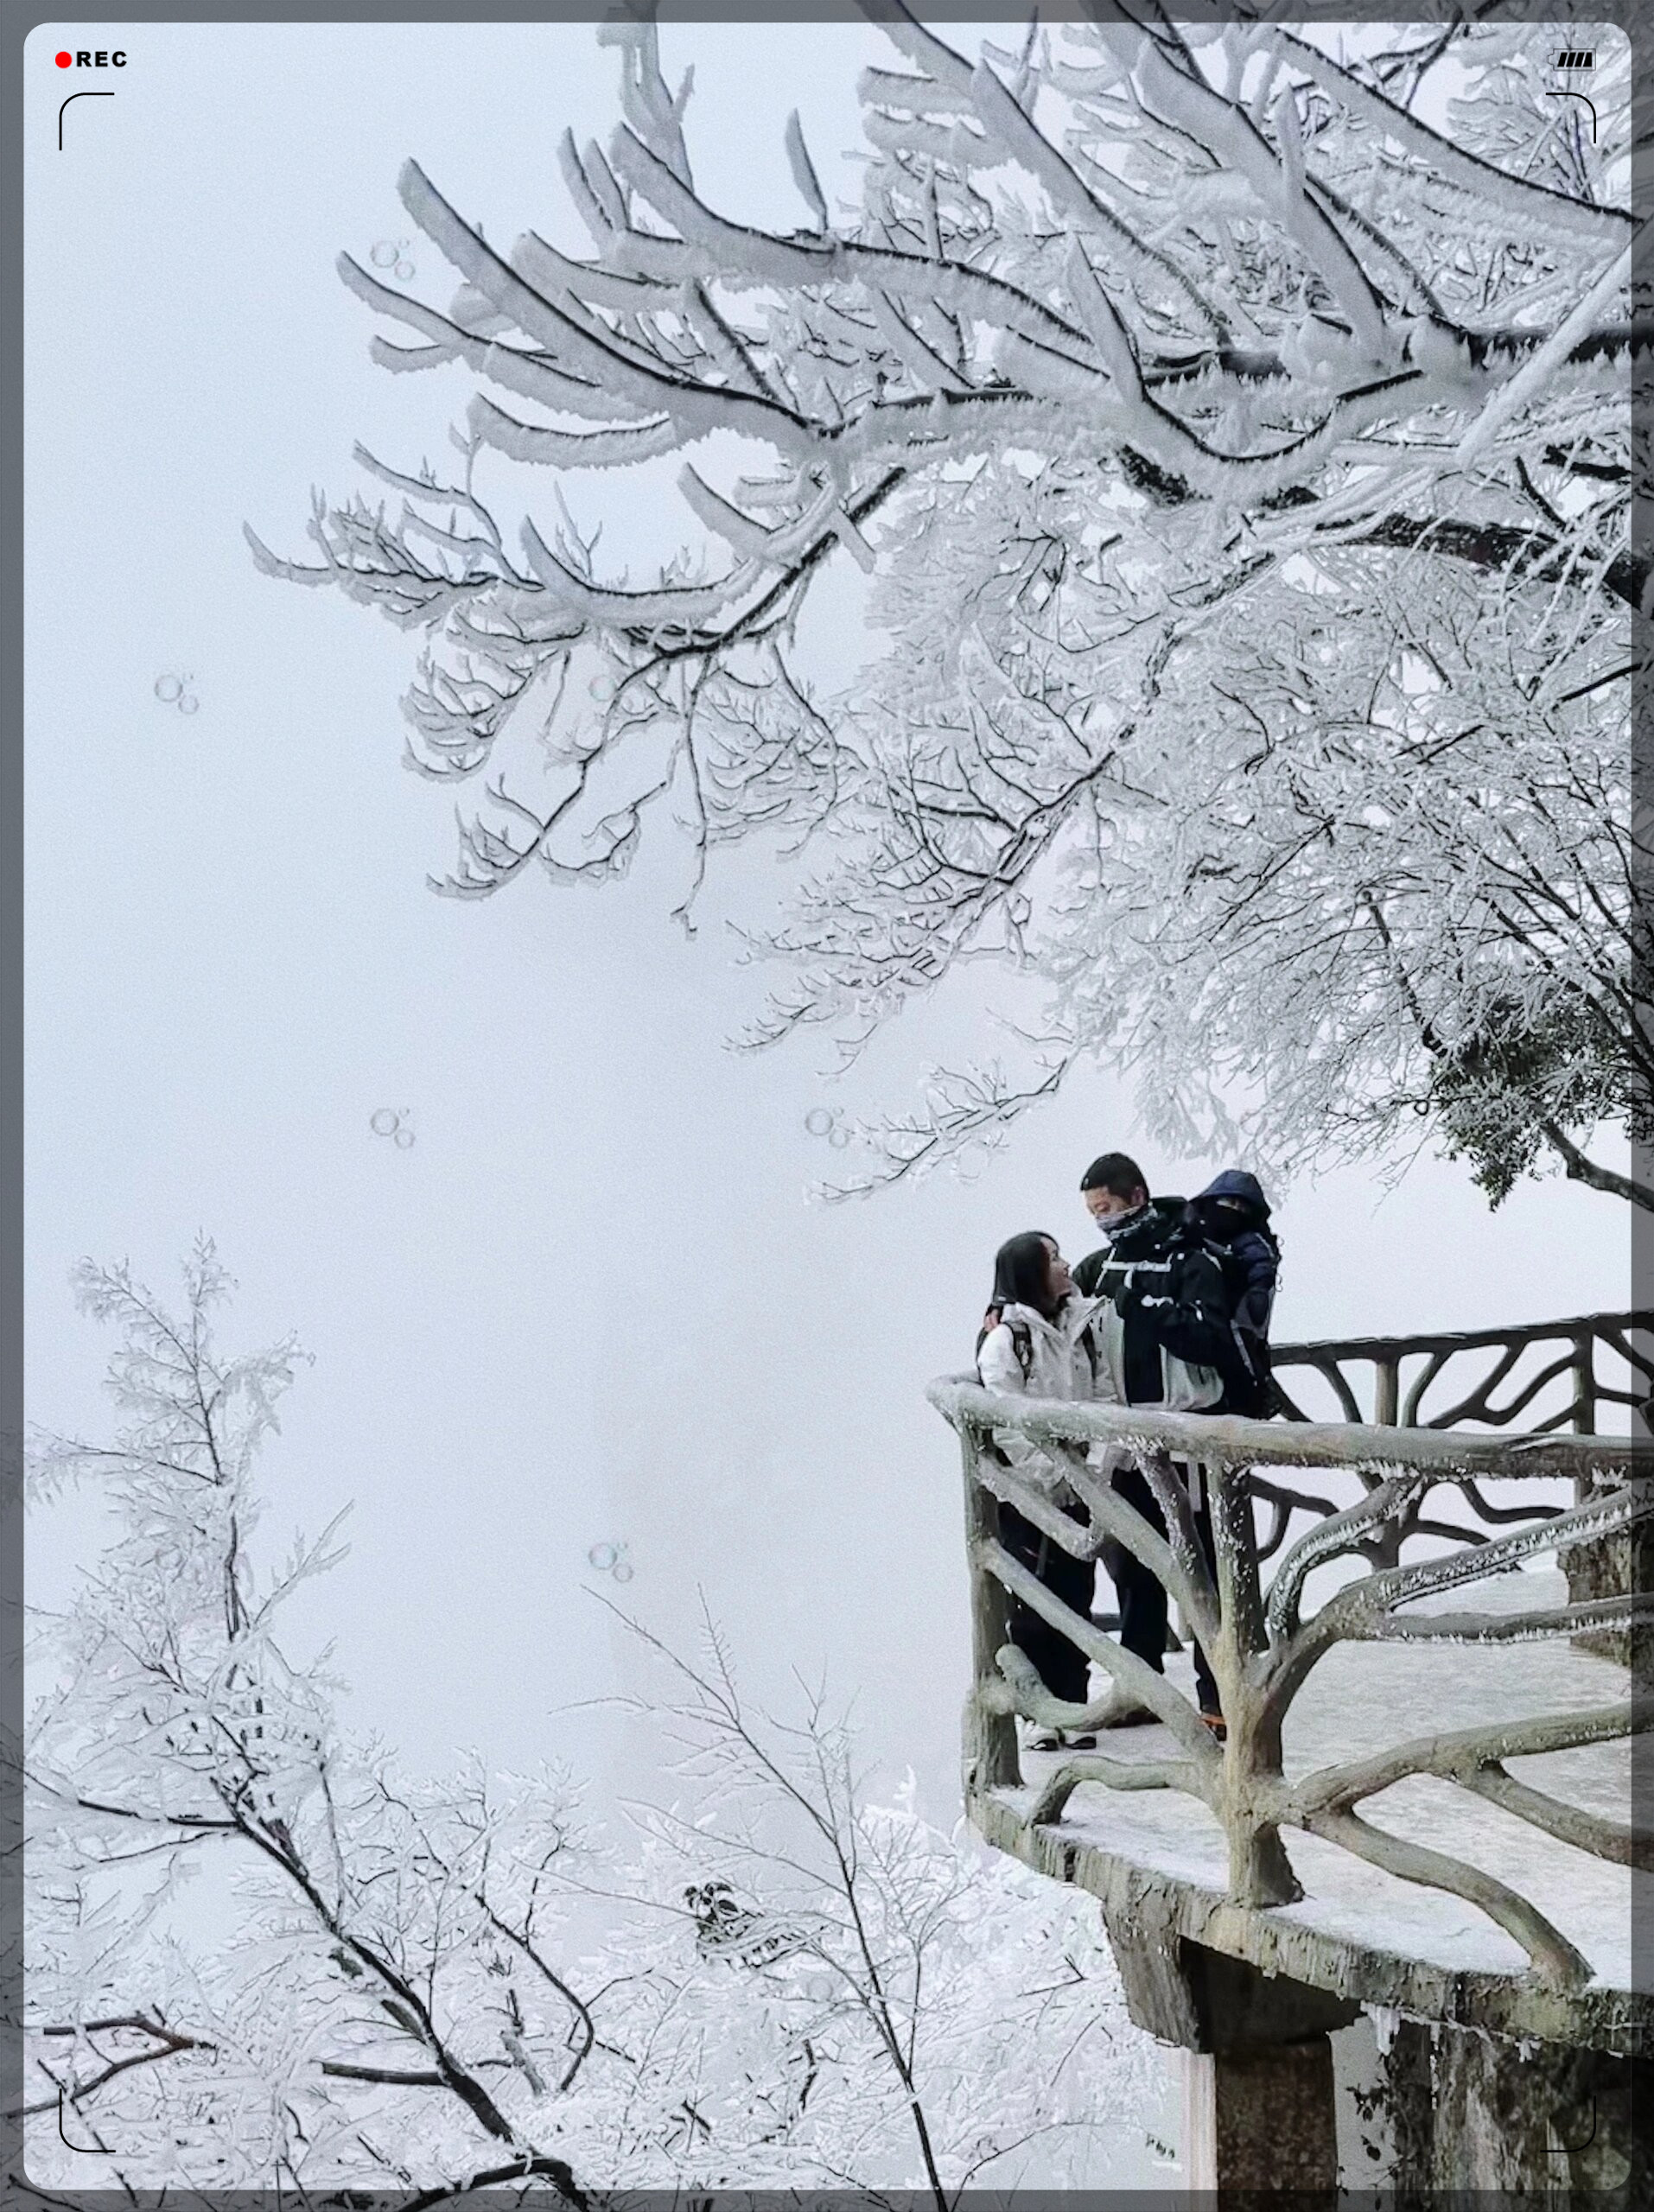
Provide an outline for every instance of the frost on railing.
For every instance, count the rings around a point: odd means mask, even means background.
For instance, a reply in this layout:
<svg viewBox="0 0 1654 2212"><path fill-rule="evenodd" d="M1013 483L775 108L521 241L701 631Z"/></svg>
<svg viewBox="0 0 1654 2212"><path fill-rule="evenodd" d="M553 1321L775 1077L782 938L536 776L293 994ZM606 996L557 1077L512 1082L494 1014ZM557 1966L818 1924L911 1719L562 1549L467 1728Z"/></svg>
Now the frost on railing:
<svg viewBox="0 0 1654 2212"><path fill-rule="evenodd" d="M1223 1826L1232 1902L1256 1908L1294 1902L1302 1895L1281 1840L1282 1828L1300 1827L1399 1878L1457 1895L1477 1905L1524 1948L1538 1978L1564 1989L1582 1986L1593 1971L1581 1951L1511 1885L1448 1853L1388 1833L1362 1817L1364 1802L1409 1776L1438 1777L1585 1852L1631 1866L1654 1868L1654 1847L1626 1826L1540 1790L1507 1771L1508 1760L1624 1738L1654 1722L1654 1700L1640 1695L1596 1707L1403 1737L1387 1749L1288 1778L1282 1765L1282 1724L1312 1672L1339 1643L1489 1644L1642 1624L1654 1600L1634 1592L1516 1611L1418 1613L1407 1609L1548 1552L1624 1535L1653 1511L1646 1447L1607 1436L1498 1435L1367 1424L1276 1423L1107 1406L1007 1400L959 1378L932 1384L929 1395L962 1439L972 1588L974 1678L966 1720L966 1789L973 1796L1021 1782L1014 1716L1075 1731L1096 1725L1101 1712L1055 1700L1007 1635L1007 1597L1016 1597L1097 1663L1116 1690L1151 1709L1175 1746L1165 1758L1081 1751L1063 1756L1033 1802L1028 1826L1056 1822L1078 1785L1186 1792L1207 1806ZM1069 1554L1094 1559L1111 1540L1161 1581L1212 1662L1229 1730L1222 1749L1177 1687L1055 1598L999 1541L996 1500L1005 1500ZM1536 1481L1572 1485L1581 1502L1521 1522L1428 1556L1374 1567L1326 1588L1389 1526L1424 1526L1419 1510L1441 1488L1493 1490ZM1254 1503L1258 1466L1356 1478L1355 1502L1315 1518L1264 1579ZM990 1436L1013 1429L1054 1461L1087 1517L1077 1521L1008 1466ZM1162 1535L1115 1492L1097 1459L1139 1465L1167 1524ZM1176 1460L1199 1463L1210 1490L1216 1573L1200 1549ZM1312 1606L1312 1579L1326 1593Z"/></svg>
<svg viewBox="0 0 1654 2212"><path fill-rule="evenodd" d="M1607 1313L1480 1331L1309 1342L1277 1347L1273 1357L1279 1411L1295 1422L1320 1419L1411 1428L1504 1431L1520 1417L1526 1435L1624 1430L1654 1391L1654 1311ZM1568 1493L1528 1486L1497 1503L1472 1478L1464 1478L1425 1510L1423 1497L1368 1532L1358 1550L1374 1567L1396 1564L1406 1540L1417 1534L1479 1544L1499 1528L1561 1512ZM1253 1496L1272 1510L1259 1556L1270 1559L1285 1541L1295 1513L1331 1516L1348 1502L1315 1489L1257 1477Z"/></svg>

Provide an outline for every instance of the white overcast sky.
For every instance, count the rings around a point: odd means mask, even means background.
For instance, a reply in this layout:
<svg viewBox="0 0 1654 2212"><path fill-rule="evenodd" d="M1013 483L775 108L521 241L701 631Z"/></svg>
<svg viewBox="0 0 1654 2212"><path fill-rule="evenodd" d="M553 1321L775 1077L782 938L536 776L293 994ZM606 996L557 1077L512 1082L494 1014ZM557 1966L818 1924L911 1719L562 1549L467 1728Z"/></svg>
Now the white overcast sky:
<svg viewBox="0 0 1654 2212"><path fill-rule="evenodd" d="M615 116L615 60L586 25L41 28L28 40L29 1414L37 1422L93 1428L108 1339L71 1311L66 1274L77 1256L124 1257L163 1294L200 1227L244 1286L228 1329L239 1346L297 1331L312 1353L264 1463L271 1548L353 1501L347 1561L305 1599L303 1633L333 1636L353 1720L434 1767L470 1745L506 1769L565 1755L600 1785L636 1789L649 1751L612 1717L553 1718L553 1708L639 1679L594 1584L678 1636L703 1588L754 1691L784 1701L792 1668L857 1697L886 1774L916 1770L922 1811L951 1817L967 1645L957 1457L922 1386L968 1360L996 1244L1033 1225L1085 1249L1078 1174L1101 1148L1139 1149L1161 1188L1190 1188L1222 1164L1165 1158L1107 1082L1078 1083L969 1183L946 1177L837 1210L806 1203L809 1182L841 1160L803 1126L813 1108L903 1103L921 1064L981 1046L999 995L982 974L894 1030L845 1086L810 1041L754 1060L722 1041L759 1003L763 976L734 968L722 912L760 912L786 882L772 861L740 858L719 877L693 943L668 925L682 861L658 842L626 887L595 896L525 885L475 906L436 899L424 884L453 860L450 795L402 772L399 701L417 644L366 611L258 575L240 528L298 556L313 484L345 495L358 438L396 466L441 459L468 389L461 371L393 378L367 359L374 321L335 278L334 256L410 236L392 184L411 153L448 199L502 239L531 225L577 248L556 167L561 130L603 137ZM1628 1231L1616 1204L1558 1182L1526 1188L1492 1216L1461 1168L1423 1159L1392 1190L1348 1170L1287 1194L1282 1338L1530 1320L1627 1302ZM736 217L795 219L780 130L796 105L820 167L855 138L854 73L882 43L866 26L703 26L665 35L669 70L695 60L690 139L702 189ZM30 1597L49 1603L97 1534L89 1508L68 1506L30 1531ZM59 45L124 47L114 99L72 106L58 154ZM645 544L662 510L635 498L613 512L605 545ZM586 1564L599 1542L627 1544L635 1577L620 1592ZM417 1141L401 1150L369 1131L378 1108L407 1109ZM187 675L200 711L187 718L155 695L162 677ZM431 248L413 241L414 289L447 296Z"/></svg>

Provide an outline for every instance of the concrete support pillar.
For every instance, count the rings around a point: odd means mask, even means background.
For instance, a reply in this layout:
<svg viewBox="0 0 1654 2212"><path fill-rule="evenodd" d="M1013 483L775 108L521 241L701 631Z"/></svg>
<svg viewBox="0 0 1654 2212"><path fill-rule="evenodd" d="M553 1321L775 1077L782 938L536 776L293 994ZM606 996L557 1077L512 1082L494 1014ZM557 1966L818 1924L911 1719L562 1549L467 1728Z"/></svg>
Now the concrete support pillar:
<svg viewBox="0 0 1654 2212"><path fill-rule="evenodd" d="M1560 2042L1520 2044L1443 2024L1423 2025L1401 2019L1380 2059L1371 2117L1382 2107L1390 2169L1384 2180L1384 2212L1444 2212L1498 2202L1513 2212L1610 2212L1654 2202L1654 2132L1632 2104L1654 2094L1649 2063ZM1359 2003L1258 1968L1180 1936L1168 1896L1148 1888L1138 1898L1104 1915L1132 2021L1180 2053L1185 2100L1184 2159L1186 2190L1260 2201L1290 2191L1303 2212L1324 2197L1330 2212L1341 2180L1332 2035L1360 2017Z"/></svg>
<svg viewBox="0 0 1654 2212"><path fill-rule="evenodd" d="M1186 2183L1191 2191L1237 2193L1293 2191L1333 2204L1339 2180L1335 2084L1330 2033L1359 2017L1357 2004L1281 1976L1270 1977L1244 1961L1185 1939L1145 1901L1130 1919L1108 1924L1133 2022L1181 2050L1185 2099L1184 2157Z"/></svg>
<svg viewBox="0 0 1654 2212"><path fill-rule="evenodd" d="M1185 2186L1196 2192L1295 2192L1300 2209L1318 2196L1333 2205L1339 2183L1333 2057L1329 2037L1322 2032L1305 2041L1212 2053L1185 2052Z"/></svg>

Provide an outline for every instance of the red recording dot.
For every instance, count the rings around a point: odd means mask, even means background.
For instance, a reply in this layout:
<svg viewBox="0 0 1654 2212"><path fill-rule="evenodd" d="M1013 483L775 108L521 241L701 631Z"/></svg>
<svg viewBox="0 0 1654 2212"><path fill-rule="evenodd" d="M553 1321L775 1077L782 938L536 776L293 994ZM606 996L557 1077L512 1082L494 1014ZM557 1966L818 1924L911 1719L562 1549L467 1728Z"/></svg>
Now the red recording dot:
<svg viewBox="0 0 1654 2212"><path fill-rule="evenodd" d="M56 66L61 68L67 68L73 66L73 54L67 51L60 51L55 57Z"/></svg>

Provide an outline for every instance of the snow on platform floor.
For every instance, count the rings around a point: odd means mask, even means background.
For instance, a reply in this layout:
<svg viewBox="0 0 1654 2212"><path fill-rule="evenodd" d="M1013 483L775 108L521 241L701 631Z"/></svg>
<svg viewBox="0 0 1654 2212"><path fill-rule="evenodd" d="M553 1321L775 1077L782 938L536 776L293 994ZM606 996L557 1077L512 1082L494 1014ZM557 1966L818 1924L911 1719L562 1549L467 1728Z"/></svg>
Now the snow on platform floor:
<svg viewBox="0 0 1654 2212"><path fill-rule="evenodd" d="M1626 1669L1554 1639L1507 1645L1341 1643L1314 1670L1288 1714L1282 1755L1288 1778L1380 1751L1422 1734L1616 1702L1626 1696ZM1416 1776L1366 1799L1358 1809L1372 1825L1467 1861L1502 1879L1536 1906L1591 1961L1598 1983L1621 1989L1649 1986L1632 1980L1632 1915L1654 1910L1654 1879L1555 1840L1451 1783ZM1281 1833L1306 1897L1271 1914L1349 1942L1459 1970L1524 1974L1529 1963L1520 1946L1467 1901L1402 1880L1296 1828ZM1221 1895L1227 1891L1227 1853L1218 1819L1199 1802L1171 1790L1119 1793L1086 1783L1070 1799L1060 1822L1064 1834L1148 1870ZM1623 1824L1631 1820L1632 1751L1629 1739L1509 1761L1514 1777ZM1566 1603L1566 1583L1560 1573L1500 1574L1408 1610L1505 1612ZM1163 1726L1144 1726L1101 1733L1097 1747L1124 1760L1163 1758L1173 1745ZM1193 1700L1187 1653L1167 1655L1167 1677ZM1054 1755L1023 1753L1023 1775L1036 1786L1056 1763ZM1027 1817L1034 1789L995 1792Z"/></svg>

